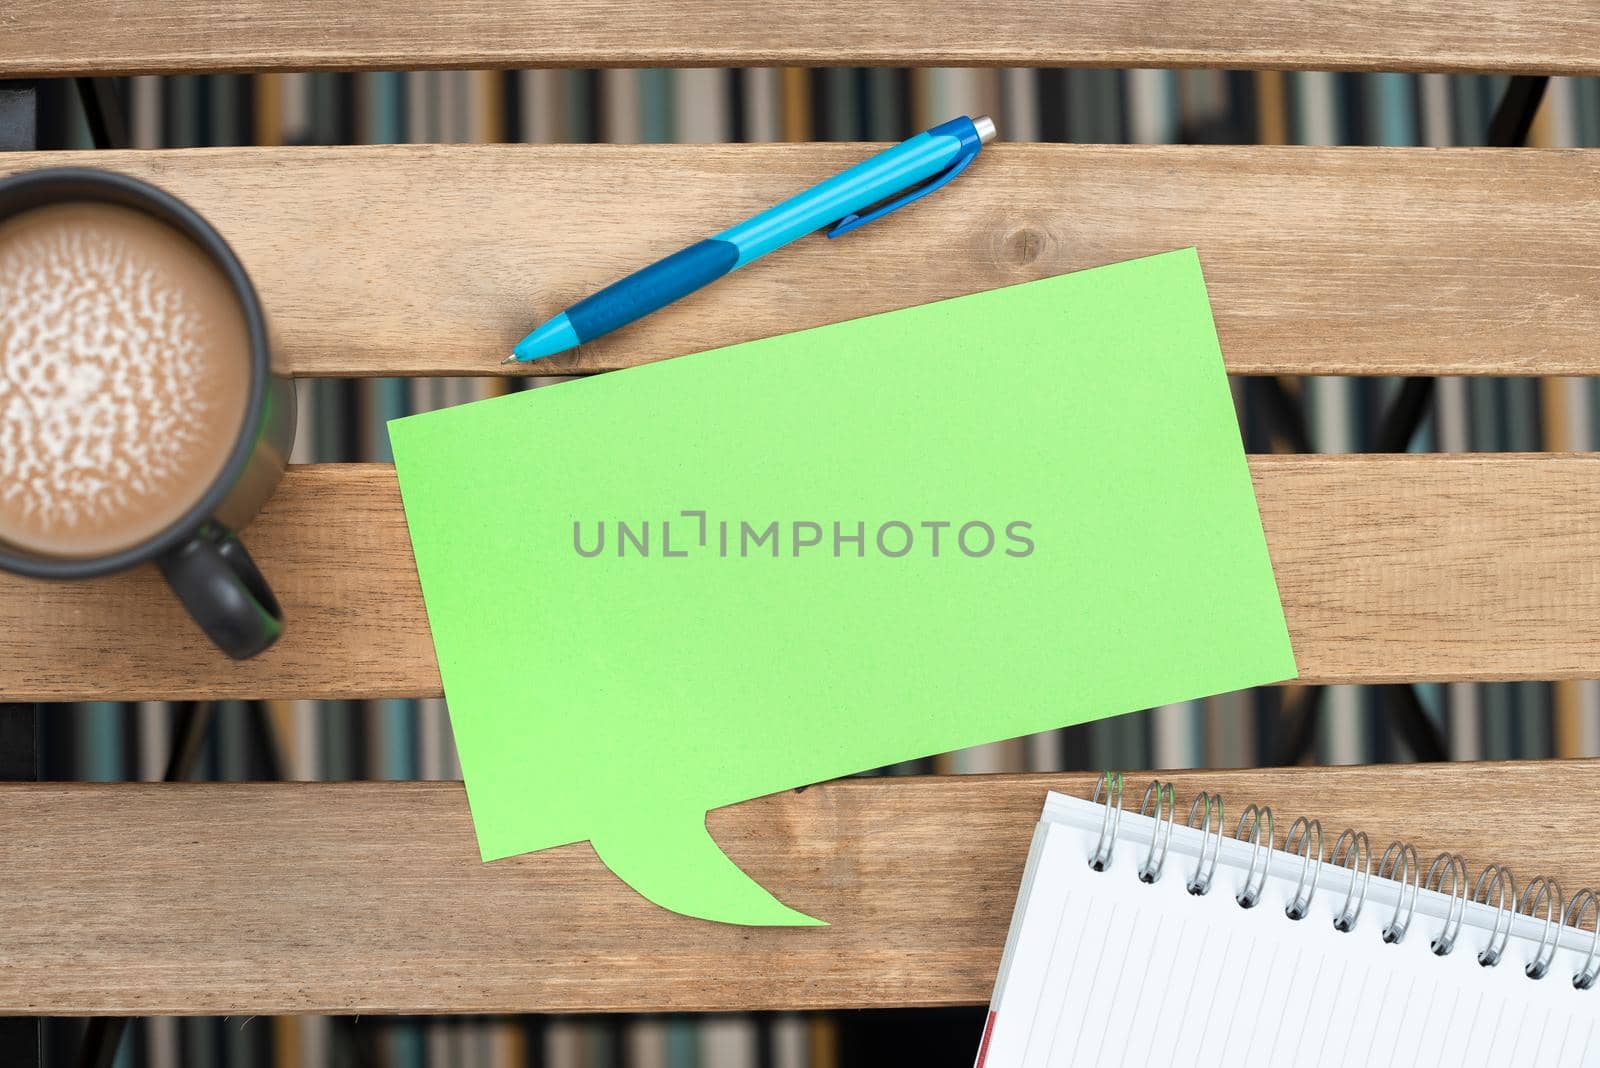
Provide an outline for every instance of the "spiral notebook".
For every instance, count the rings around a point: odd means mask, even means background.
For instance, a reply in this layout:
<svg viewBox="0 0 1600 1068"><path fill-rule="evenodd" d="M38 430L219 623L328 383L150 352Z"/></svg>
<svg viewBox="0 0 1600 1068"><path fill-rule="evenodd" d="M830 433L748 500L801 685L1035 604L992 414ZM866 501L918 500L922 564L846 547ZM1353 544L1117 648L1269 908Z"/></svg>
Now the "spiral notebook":
<svg viewBox="0 0 1600 1068"><path fill-rule="evenodd" d="M1120 781L1109 777L1096 789L1096 801L1050 793L1032 844L977 1059L977 1068L1078 1068L1113 1065L1345 1066L1600 1065L1600 990L1593 989L1600 962L1593 925L1600 907L1587 889L1566 902L1554 882L1536 878L1519 892L1511 872L1496 865L1472 873L1456 854L1421 862L1412 848L1397 842L1378 854L1363 834L1349 830L1326 843L1316 823L1297 819L1284 838L1270 811L1248 806L1235 824L1224 826L1222 801L1205 795L1175 807L1170 784L1144 791L1143 814L1122 807Z"/></svg>

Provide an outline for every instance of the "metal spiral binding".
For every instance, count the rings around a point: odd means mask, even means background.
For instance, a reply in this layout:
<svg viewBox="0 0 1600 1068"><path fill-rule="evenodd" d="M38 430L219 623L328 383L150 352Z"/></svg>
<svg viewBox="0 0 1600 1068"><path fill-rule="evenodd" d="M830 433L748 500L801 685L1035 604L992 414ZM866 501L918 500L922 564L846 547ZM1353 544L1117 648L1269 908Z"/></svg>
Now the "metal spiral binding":
<svg viewBox="0 0 1600 1068"><path fill-rule="evenodd" d="M1095 848L1089 859L1089 866L1097 871L1104 871L1109 864L1114 849L1122 811L1123 779L1122 773L1108 772L1101 775L1096 785L1091 803L1099 803L1103 788L1107 794L1106 813Z"/></svg>
<svg viewBox="0 0 1600 1068"><path fill-rule="evenodd" d="M1560 926L1564 919L1562 894L1556 882L1543 876L1539 876L1530 881L1525 889L1517 911L1533 916L1541 901L1545 908L1544 924L1534 959L1525 966L1525 972L1530 978L1541 979L1547 972L1556 949Z"/></svg>
<svg viewBox="0 0 1600 1068"><path fill-rule="evenodd" d="M1479 963L1485 966L1494 966L1498 964L1509 937L1517 899L1514 877L1510 869L1498 864L1489 864L1480 874L1473 888L1472 899L1474 903L1487 904L1490 892L1498 891L1495 920L1488 942L1478 954Z"/></svg>
<svg viewBox="0 0 1600 1068"><path fill-rule="evenodd" d="M1258 901L1265 884L1274 848L1274 833L1273 814L1270 807L1261 807L1251 804L1242 812L1234 837L1245 842L1245 828L1248 820L1251 827L1249 840L1252 846L1250 865L1245 875L1243 888L1236 896L1236 901L1242 908L1252 908ZM1261 852L1263 828L1265 833L1265 855L1257 872L1257 859Z"/></svg>
<svg viewBox="0 0 1600 1068"><path fill-rule="evenodd" d="M1581 930L1584 913L1592 908L1596 913L1594 926L1589 948L1583 963L1573 977L1573 985L1579 989L1588 989L1593 986L1600 968L1600 895L1586 888L1579 891L1567 906L1567 917L1571 917L1571 925Z"/></svg>
<svg viewBox="0 0 1600 1068"><path fill-rule="evenodd" d="M1366 833L1347 829L1336 839L1331 861L1336 865L1348 866L1351 873L1344 903L1333 921L1334 927L1342 932L1353 931L1365 901L1371 874L1371 855L1370 840ZM1360 893L1355 894L1359 880Z"/></svg>
<svg viewBox="0 0 1600 1068"><path fill-rule="evenodd" d="M1430 947L1437 956L1449 955L1459 934L1466 910L1468 874L1464 858L1457 854L1443 852L1436 857L1427 874L1423 883L1424 888L1448 895L1451 899L1443 927L1431 942ZM1449 890L1444 890L1444 875L1448 872L1451 880Z"/></svg>
<svg viewBox="0 0 1600 1068"><path fill-rule="evenodd" d="M1203 837L1199 857L1194 871L1187 883L1187 889L1191 894L1203 895L1209 892L1220 852L1221 834L1223 822L1223 804L1221 796L1202 791L1192 803L1185 825L1193 828L1195 815L1200 812L1202 819L1201 829ZM1213 847L1208 867L1206 859L1207 842Z"/></svg>
<svg viewBox="0 0 1600 1068"><path fill-rule="evenodd" d="M1175 789L1171 783L1153 780L1147 788L1140 809L1140 815L1152 815L1157 825L1157 831L1153 834L1149 849L1137 872L1138 878L1145 883L1153 883L1158 880L1164 867L1175 816ZM1147 811L1153 800L1155 806L1153 814ZM1163 809L1165 813L1164 821L1162 815Z"/></svg>
<svg viewBox="0 0 1600 1068"><path fill-rule="evenodd" d="M1320 822L1300 817L1291 826L1285 842L1285 852L1299 854L1302 859L1300 874L1290 900L1285 907L1285 913L1291 920L1301 920L1308 914L1315 891L1317 876L1320 872L1324 857L1323 837ZM1315 852L1314 867L1312 857L1313 848ZM1600 916L1600 905L1596 913Z"/></svg>
<svg viewBox="0 0 1600 1068"><path fill-rule="evenodd" d="M1409 843L1394 842L1386 849L1378 869L1379 878L1398 882L1401 887L1393 915L1382 931L1383 940L1388 943L1399 943L1403 938L1414 914L1416 902L1420 889L1420 866L1416 851ZM1409 886L1410 892L1409 904L1406 903L1406 891ZM1402 906L1405 908L1405 919L1401 919Z"/></svg>
<svg viewBox="0 0 1600 1068"><path fill-rule="evenodd" d="M1529 979L1540 980L1550 973L1564 926L1582 931L1586 915L1593 913L1587 952L1570 982L1578 989L1590 989L1600 982L1600 894L1585 887L1566 902L1556 881L1542 876L1530 881L1519 896L1513 872L1499 863L1486 866L1469 888L1467 861L1459 854L1440 852L1423 875L1418 854L1412 844L1396 841L1387 847L1377 865L1377 877L1400 885L1394 909L1379 933L1385 943L1401 943L1412 923L1422 890L1442 894L1450 900L1442 925L1428 943L1434 955L1449 955L1460 938L1469 904L1491 906L1496 912L1488 938L1475 957L1486 968L1502 962L1517 914L1543 920L1532 960L1523 968ZM1321 823L1302 817L1292 823L1281 849L1301 861L1298 878L1283 911L1291 921L1308 916L1325 860L1350 872L1344 898L1334 914L1333 927L1346 934L1356 929L1373 873L1373 852L1368 834L1347 828L1326 854ZM1272 808L1251 804L1240 815L1233 838L1251 845L1250 861L1235 901L1246 909L1260 903L1276 846ZM1224 807L1221 795L1201 791L1192 801L1184 826L1201 833L1199 855L1184 884L1190 894L1206 895L1213 883L1224 833ZM1156 823L1148 846L1135 871L1139 881L1153 885L1163 877L1176 815L1174 784L1157 779L1147 786L1138 812ZM1088 860L1096 872L1109 868L1119 832L1123 805L1123 776L1107 771L1097 781L1091 801L1106 806L1100 833Z"/></svg>

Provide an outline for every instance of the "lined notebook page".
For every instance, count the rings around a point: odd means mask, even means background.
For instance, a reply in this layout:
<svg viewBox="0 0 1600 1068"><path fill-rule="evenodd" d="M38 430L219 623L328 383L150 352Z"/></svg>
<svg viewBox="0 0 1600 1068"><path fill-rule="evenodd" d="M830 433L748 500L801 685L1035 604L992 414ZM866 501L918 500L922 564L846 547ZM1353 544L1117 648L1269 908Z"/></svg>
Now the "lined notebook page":
<svg viewBox="0 0 1600 1068"><path fill-rule="evenodd" d="M1429 945L1441 922L1419 910L1400 944L1384 943L1380 933L1394 909L1369 899L1353 932L1338 932L1331 921L1345 899L1320 882L1308 917L1294 922L1283 913L1296 879L1273 875L1252 910L1236 904L1244 870L1219 862L1210 894L1195 897L1184 888L1196 859L1173 849L1158 883L1144 884L1134 874L1146 850L1121 839L1107 871L1095 872L1086 863L1100 830L1097 816L1092 831L1046 820L1038 826L979 1060L983 1068L1068 1068L1185 1063L1239 1066L1343 1066L1600 1065L1600 989L1576 990L1570 981L1584 954L1562 948L1544 979L1532 981L1522 971L1537 947L1520 936L1510 939L1500 965L1484 968L1475 958L1490 932L1465 924L1451 954L1437 957Z"/></svg>

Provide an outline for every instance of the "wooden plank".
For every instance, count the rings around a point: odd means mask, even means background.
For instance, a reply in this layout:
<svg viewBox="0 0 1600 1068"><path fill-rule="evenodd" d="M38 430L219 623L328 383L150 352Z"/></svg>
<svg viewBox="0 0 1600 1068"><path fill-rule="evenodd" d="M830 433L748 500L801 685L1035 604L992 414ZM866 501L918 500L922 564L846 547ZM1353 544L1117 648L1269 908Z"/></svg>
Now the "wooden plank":
<svg viewBox="0 0 1600 1068"><path fill-rule="evenodd" d="M601 371L1191 245L1199 247L1229 370L1241 374L1600 374L1600 162L1597 151L1001 145L986 150L971 172L945 191L837 243L811 237L620 333L538 366L545 375ZM279 365L298 375L500 374L499 360L536 321L639 266L769 205L870 153L863 145L501 146L242 149L0 156L0 174L63 161L115 168L148 178L190 200L235 244L265 297L280 344Z"/></svg>
<svg viewBox="0 0 1600 1068"><path fill-rule="evenodd" d="M982 1003L989 996L1031 833L1048 787L1088 797L1094 777L1069 774L840 781L717 810L708 826L733 859L792 905L831 922L828 928L757 930L684 919L649 905L604 870L586 843L483 865L478 859L464 795L458 784L36 784L0 786L0 899L15 903L0 930L0 1010L43 1014L524 1012L782 1009ZM1464 854L1476 869L1491 861L1556 878L1569 891L1600 883L1600 858L1584 834L1599 766L1594 760L1176 773L1182 802L1201 789L1222 791L1231 813L1252 802L1272 805L1283 827L1296 815L1316 816L1333 837L1347 825L1368 831L1379 854L1394 838L1412 841L1426 860L1444 849ZM1378 937L1363 921L1356 936Z"/></svg>
<svg viewBox="0 0 1600 1068"><path fill-rule="evenodd" d="M249 5L213 0L164 0L159 5L116 0L12 0L0 18L0 77L23 75L168 73L247 70L431 68L435 67L917 65L1216 67L1586 73L1599 71L1600 18L1591 6L1550 0L1431 2L1397 5L1374 0L1309 0L1289 8L1269 0L1240 0L1231 4L1113 0L1008 0L992 5L956 0L813 0L754 8L729 0L673 0L659 5L618 5L600 0L485 0L453 5L435 0L374 0L330 6L309 0L257 0Z"/></svg>
<svg viewBox="0 0 1600 1068"><path fill-rule="evenodd" d="M1600 455L1464 455L1252 457L1256 490L1298 661L1306 682L1543 680L1600 677L1600 518ZM186 619L152 568L75 585L0 576L0 700L428 696L441 690L392 468L384 465L318 465L294 468L264 513L245 533L245 540L286 606L287 634L268 654L242 664L224 660Z"/></svg>

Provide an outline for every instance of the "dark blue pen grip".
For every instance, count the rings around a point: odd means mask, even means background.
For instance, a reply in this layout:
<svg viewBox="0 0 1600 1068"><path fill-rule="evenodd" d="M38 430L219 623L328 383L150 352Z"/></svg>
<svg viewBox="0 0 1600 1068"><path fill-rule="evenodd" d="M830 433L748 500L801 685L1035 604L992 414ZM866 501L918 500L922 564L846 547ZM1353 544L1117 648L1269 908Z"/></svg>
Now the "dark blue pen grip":
<svg viewBox="0 0 1600 1068"><path fill-rule="evenodd" d="M639 270L570 307L566 313L581 342L592 340L661 308L706 285L732 270L738 259L738 248L726 240L706 239Z"/></svg>

